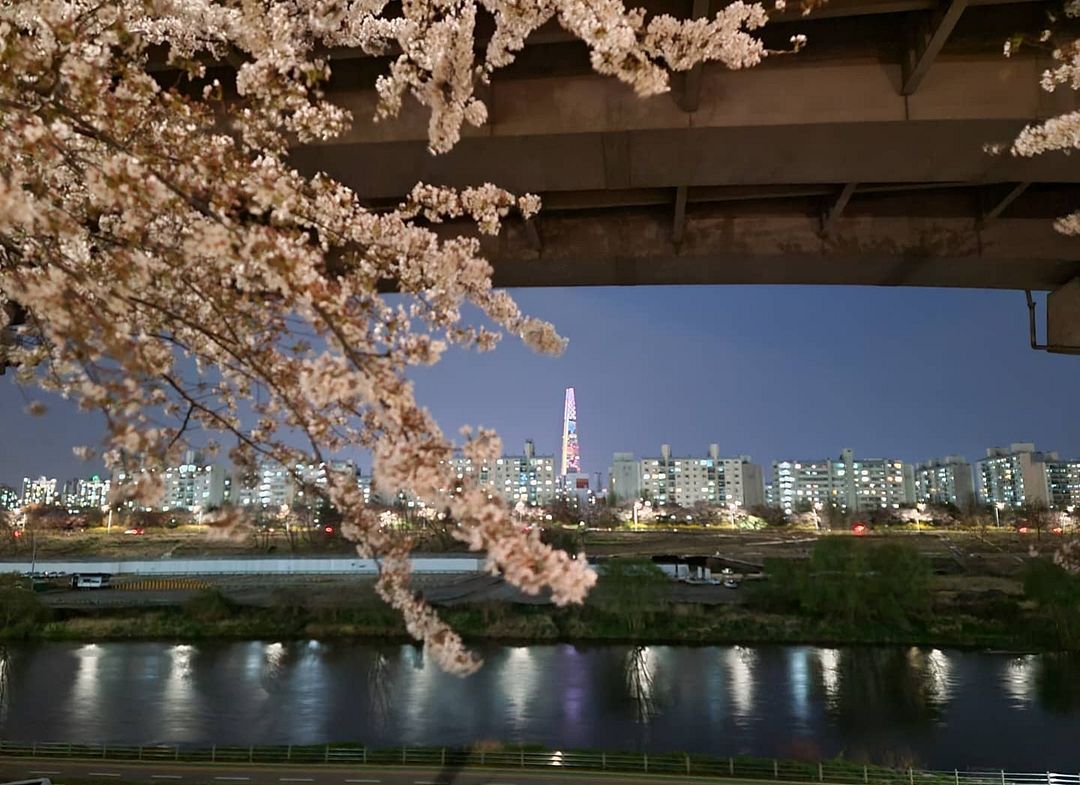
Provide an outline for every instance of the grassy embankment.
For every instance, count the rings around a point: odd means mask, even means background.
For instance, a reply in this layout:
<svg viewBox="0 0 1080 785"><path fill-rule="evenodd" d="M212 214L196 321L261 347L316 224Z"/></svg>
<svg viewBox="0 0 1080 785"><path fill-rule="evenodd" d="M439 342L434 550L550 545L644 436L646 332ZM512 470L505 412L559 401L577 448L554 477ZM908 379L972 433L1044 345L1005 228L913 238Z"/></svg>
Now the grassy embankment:
<svg viewBox="0 0 1080 785"><path fill-rule="evenodd" d="M808 559L768 561L768 580L744 583L738 591L743 602L707 605L673 601L671 583L648 561L614 560L584 607L561 608L495 602L441 609L442 615L469 640L531 642L746 643L915 644L1013 649L1080 649L1080 579L1043 560L1032 561L1021 581L932 575L927 561L914 550L897 542L877 545L845 537L821 539ZM204 591L179 608L49 611L31 591L0 587L0 637L58 640L348 637L405 640L407 635L397 615L379 601L370 587L354 592L348 603L318 608L297 590L276 592L270 607L237 606L218 591Z"/></svg>

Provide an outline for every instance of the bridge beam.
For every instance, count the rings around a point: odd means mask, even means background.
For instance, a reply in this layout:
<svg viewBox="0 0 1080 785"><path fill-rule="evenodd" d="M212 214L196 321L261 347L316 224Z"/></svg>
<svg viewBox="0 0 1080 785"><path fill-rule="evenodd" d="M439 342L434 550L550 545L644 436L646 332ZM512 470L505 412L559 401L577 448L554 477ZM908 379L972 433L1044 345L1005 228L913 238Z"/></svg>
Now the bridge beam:
<svg viewBox="0 0 1080 785"><path fill-rule="evenodd" d="M969 0L943 0L942 4L933 14L928 29L918 29L914 45L909 48L904 61L904 72L901 93L906 96L912 95L918 89L919 85L930 69L963 12L968 5Z"/></svg>
<svg viewBox="0 0 1080 785"><path fill-rule="evenodd" d="M539 261L521 223L508 223L497 238L481 238L483 252L493 266L496 287L721 284L779 284L911 286L1054 290L1080 275L1080 261L1075 253L1075 239L1058 235L1047 218L1001 218L980 233L971 214L949 215L938 209L939 201L919 198L926 208L921 216L901 210L869 215L862 205L837 219L833 237L821 237L819 216L806 211L767 209L767 205L696 204L686 216L682 240L677 248L672 245L671 203L652 207L544 213L544 255ZM469 231L464 224L439 227L447 233Z"/></svg>

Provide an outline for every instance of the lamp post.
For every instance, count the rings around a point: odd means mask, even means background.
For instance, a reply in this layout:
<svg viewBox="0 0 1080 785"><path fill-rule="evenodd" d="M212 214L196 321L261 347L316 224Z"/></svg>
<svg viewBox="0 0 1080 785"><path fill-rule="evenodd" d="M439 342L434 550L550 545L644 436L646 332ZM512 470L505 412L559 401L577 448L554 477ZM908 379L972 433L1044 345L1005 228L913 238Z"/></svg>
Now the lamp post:
<svg viewBox="0 0 1080 785"><path fill-rule="evenodd" d="M1000 520L999 515L1000 511L1004 509L1006 503L999 501L994 504L995 520L995 526L1000 528Z"/></svg>

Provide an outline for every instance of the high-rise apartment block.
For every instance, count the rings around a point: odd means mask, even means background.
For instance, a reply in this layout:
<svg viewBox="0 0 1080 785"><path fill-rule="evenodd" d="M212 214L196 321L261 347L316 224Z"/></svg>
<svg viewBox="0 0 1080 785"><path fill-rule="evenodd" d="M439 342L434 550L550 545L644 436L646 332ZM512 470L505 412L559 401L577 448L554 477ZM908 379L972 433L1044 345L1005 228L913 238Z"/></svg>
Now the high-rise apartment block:
<svg viewBox="0 0 1080 785"><path fill-rule="evenodd" d="M987 450L987 457L977 462L975 471L979 503L992 505L999 504L1015 508L1026 504L1063 510L1080 507L1080 461L1062 461L1056 452L1041 452L1036 450L1033 443L1014 443L1008 448L992 448Z"/></svg>
<svg viewBox="0 0 1080 785"><path fill-rule="evenodd" d="M635 459L632 453L615 453L610 471L611 488L617 500L622 502L645 498L659 504L689 507L696 504L719 505L734 503L747 507L763 504L765 499L763 477L760 465L753 464L749 456L721 458L718 444L710 445L708 455L703 457L673 457L669 444L663 444L658 457Z"/></svg>
<svg viewBox="0 0 1080 785"><path fill-rule="evenodd" d="M609 471L609 480L611 491L618 502L632 501L642 498L642 474L640 462L636 459L633 453L625 452L614 453L612 464Z"/></svg>
<svg viewBox="0 0 1080 785"><path fill-rule="evenodd" d="M205 511L218 508L224 503L226 474L221 465L204 463L198 453L188 451L180 465L167 468L163 473L164 492L161 504L162 511Z"/></svg>
<svg viewBox="0 0 1080 785"><path fill-rule="evenodd" d="M18 493L8 486L0 486L0 510L15 510L19 505L19 498Z"/></svg>
<svg viewBox="0 0 1080 785"><path fill-rule="evenodd" d="M504 456L495 460L487 470L491 485L509 504L514 505L520 501L529 506L542 506L554 500L556 493L556 481L554 456L536 456L534 443L530 440L525 443L524 454L515 456Z"/></svg>
<svg viewBox="0 0 1080 785"><path fill-rule="evenodd" d="M92 509L99 509L107 506L111 485L110 481L94 474L91 478L78 478L67 481L64 486L63 493L63 503L69 510Z"/></svg>
<svg viewBox="0 0 1080 785"><path fill-rule="evenodd" d="M247 480L240 479L232 485L236 488L235 500L238 505L276 512L282 508L297 505L315 508L322 506L321 496L318 491L328 486L330 473L340 473L363 488L359 481L356 466L352 461L331 461L320 463L297 463L291 469L279 463L271 462L259 464L254 477Z"/></svg>
<svg viewBox="0 0 1080 785"><path fill-rule="evenodd" d="M1056 461L1057 454L1036 451L1033 443L1014 443L1008 448L991 448L987 450L986 457L976 463L977 496L980 503L992 505L997 504L1017 508L1026 504L1050 506L1050 497L1046 466L1046 460Z"/></svg>
<svg viewBox="0 0 1080 785"><path fill-rule="evenodd" d="M1048 489L1051 507L1059 510L1080 509L1080 460L1066 461L1046 461Z"/></svg>
<svg viewBox="0 0 1080 785"><path fill-rule="evenodd" d="M505 455L489 461L476 461L459 453L449 460L459 488L467 481L485 490L493 496L499 496L512 507L520 502L529 507L545 506L555 500L558 492L555 455L537 455L533 440L526 440L523 453L516 455ZM386 504L414 506L417 502L409 492L380 488L377 481L375 498Z"/></svg>
<svg viewBox="0 0 1080 785"><path fill-rule="evenodd" d="M57 479L42 476L36 479L24 478L22 483L21 504L25 506L29 505L54 506L61 502Z"/></svg>
<svg viewBox="0 0 1080 785"><path fill-rule="evenodd" d="M917 502L932 504L951 504L963 509L975 501L972 466L961 456L948 456L942 459L918 463L915 467L915 497Z"/></svg>
<svg viewBox="0 0 1080 785"><path fill-rule="evenodd" d="M782 460L773 462L773 494L779 507L789 514L798 510L834 506L840 509L860 512L884 509L895 509L915 502L915 485L913 468L901 460L893 458L857 458L851 449L844 449L838 459L796 460Z"/></svg>

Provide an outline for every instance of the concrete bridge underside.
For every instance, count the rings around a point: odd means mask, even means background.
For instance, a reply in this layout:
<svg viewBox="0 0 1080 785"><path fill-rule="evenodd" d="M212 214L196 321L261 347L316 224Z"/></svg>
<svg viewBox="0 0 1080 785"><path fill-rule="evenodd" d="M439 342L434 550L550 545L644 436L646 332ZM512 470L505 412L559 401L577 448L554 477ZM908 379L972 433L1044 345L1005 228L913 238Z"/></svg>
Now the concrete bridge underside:
<svg viewBox="0 0 1080 785"><path fill-rule="evenodd" d="M375 107L374 78L387 63L336 51L330 97L351 109L358 120L349 134L333 143L294 150L294 160L304 171L326 170L354 188L373 205L395 203L418 181L461 186L489 182L544 198L545 210L534 222L513 224L487 247L500 286L679 284L854 284L1059 290L1080 275L1080 240L1055 233L1053 218L1080 209L1080 155L1052 154L1028 160L1010 155L1006 146L1026 124L1079 108L1076 93L1066 87L1050 94L1040 88L1040 74L1052 62L1046 52L1024 47L1010 59L1002 55L1003 40L1020 31L1037 37L1055 3L988 0L833 0L806 19L789 12L767 28L766 43L780 49L792 34L806 33L810 45L800 54L771 57L761 67L735 73L713 64L678 77L670 94L642 100L616 81L591 73L583 47L555 28L537 33L516 62L482 90L490 118L482 128L469 128L453 152L435 157L426 150L427 114L413 103L394 122L370 123ZM655 0L646 6L686 17L714 10L722 0ZM1069 340L1080 346L1080 323ZM1001 154L986 148L1006 144Z"/></svg>

